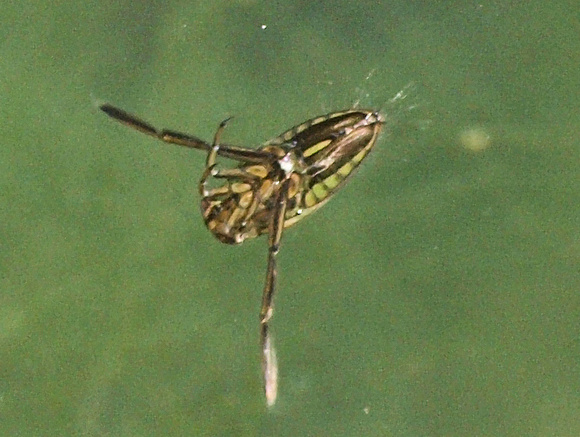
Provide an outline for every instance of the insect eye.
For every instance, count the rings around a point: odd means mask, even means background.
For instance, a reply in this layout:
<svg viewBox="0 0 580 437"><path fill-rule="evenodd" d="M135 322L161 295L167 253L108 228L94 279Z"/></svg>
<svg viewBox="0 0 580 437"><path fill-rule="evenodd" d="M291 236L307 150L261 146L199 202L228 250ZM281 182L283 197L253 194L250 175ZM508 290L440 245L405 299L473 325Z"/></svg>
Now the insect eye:
<svg viewBox="0 0 580 437"><path fill-rule="evenodd" d="M333 141L331 140L335 140L346 135L347 131L343 128L336 131L329 133L327 139Z"/></svg>

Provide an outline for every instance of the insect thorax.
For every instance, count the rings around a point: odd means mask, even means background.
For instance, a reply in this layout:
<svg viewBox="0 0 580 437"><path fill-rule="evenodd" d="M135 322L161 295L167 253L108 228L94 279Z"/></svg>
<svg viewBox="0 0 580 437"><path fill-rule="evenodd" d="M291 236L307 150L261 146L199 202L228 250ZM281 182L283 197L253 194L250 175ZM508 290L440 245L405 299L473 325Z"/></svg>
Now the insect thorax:
<svg viewBox="0 0 580 437"><path fill-rule="evenodd" d="M209 190L208 194L201 199L202 214L208 228L220 241L230 244L239 244L248 238L252 238L268 232L269 227L278 192L283 181L289 178L290 182L287 197L286 219L299 214L303 195L308 186L309 177L300 151L290 144L283 144L275 146L267 145L260 149L271 153L272 159L260 164L241 163L237 168L226 170L222 176L219 172L215 179L224 181L224 183Z"/></svg>

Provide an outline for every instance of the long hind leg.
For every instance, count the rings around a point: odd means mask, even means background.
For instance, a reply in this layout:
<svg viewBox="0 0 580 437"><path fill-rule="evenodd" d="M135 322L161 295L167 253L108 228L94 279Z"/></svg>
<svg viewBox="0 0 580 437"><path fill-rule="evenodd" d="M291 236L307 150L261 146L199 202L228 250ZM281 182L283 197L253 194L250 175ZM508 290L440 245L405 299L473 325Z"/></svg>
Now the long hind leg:
<svg viewBox="0 0 580 437"><path fill-rule="evenodd" d="M277 397L278 371L275 349L273 343L273 338L269 328L269 322L273 314L273 298L276 287L277 268L276 257L279 251L284 223L290 179L284 180L276 197L276 201L269 228L269 240L268 261L266 279L263 291L262 305L260 313L260 339L262 351L262 366L264 382L264 388L267 405L270 407L274 405Z"/></svg>

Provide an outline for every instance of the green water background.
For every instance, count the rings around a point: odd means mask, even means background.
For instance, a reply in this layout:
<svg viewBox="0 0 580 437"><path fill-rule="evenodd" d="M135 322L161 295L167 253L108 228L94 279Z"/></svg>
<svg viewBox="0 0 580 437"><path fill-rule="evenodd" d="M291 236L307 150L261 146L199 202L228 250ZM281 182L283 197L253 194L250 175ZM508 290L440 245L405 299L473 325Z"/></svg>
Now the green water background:
<svg viewBox="0 0 580 437"><path fill-rule="evenodd" d="M202 2L9 2L2 6L0 44L0 436L580 436L580 169L580 26L578 1L387 2L311 1L267 2L249 0ZM109 120L95 105L108 100L157 124L211 139L219 120L235 115L225 134L229 142L254 146L311 117L360 103L389 110L388 99L412 82L410 102L394 109L396 119L356 176L326 207L285 234L280 259L281 270L274 322L280 365L280 399L272 412L265 408L260 380L257 316L265 270L266 244L264 237L234 248L218 243L201 223L197 185L205 158L202 153L166 146ZM457 142L462 131L478 127L491 136L490 148L476 154Z"/></svg>

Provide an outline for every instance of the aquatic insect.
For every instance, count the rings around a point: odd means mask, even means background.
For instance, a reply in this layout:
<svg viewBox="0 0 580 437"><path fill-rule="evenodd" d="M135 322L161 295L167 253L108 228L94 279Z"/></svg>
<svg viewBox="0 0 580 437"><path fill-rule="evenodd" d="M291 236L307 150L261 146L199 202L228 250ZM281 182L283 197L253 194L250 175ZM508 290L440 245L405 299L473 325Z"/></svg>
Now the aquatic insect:
<svg viewBox="0 0 580 437"><path fill-rule="evenodd" d="M373 147L386 120L378 111L351 109L313 118L294 127L256 149L238 147L221 143L221 136L228 120L221 121L211 144L191 135L169 130L159 130L148 123L110 104L103 104L99 108L115 120L164 142L201 150L207 153L206 164L199 183L202 216L208 229L223 243L238 244L251 237L268 234L268 252L266 276L259 319L265 396L268 406L274 405L277 395L277 360L269 325L273 312L273 298L276 286L277 267L276 260L283 231L322 206L341 188ZM217 156L237 161L238 165L230 168L219 168Z"/></svg>

